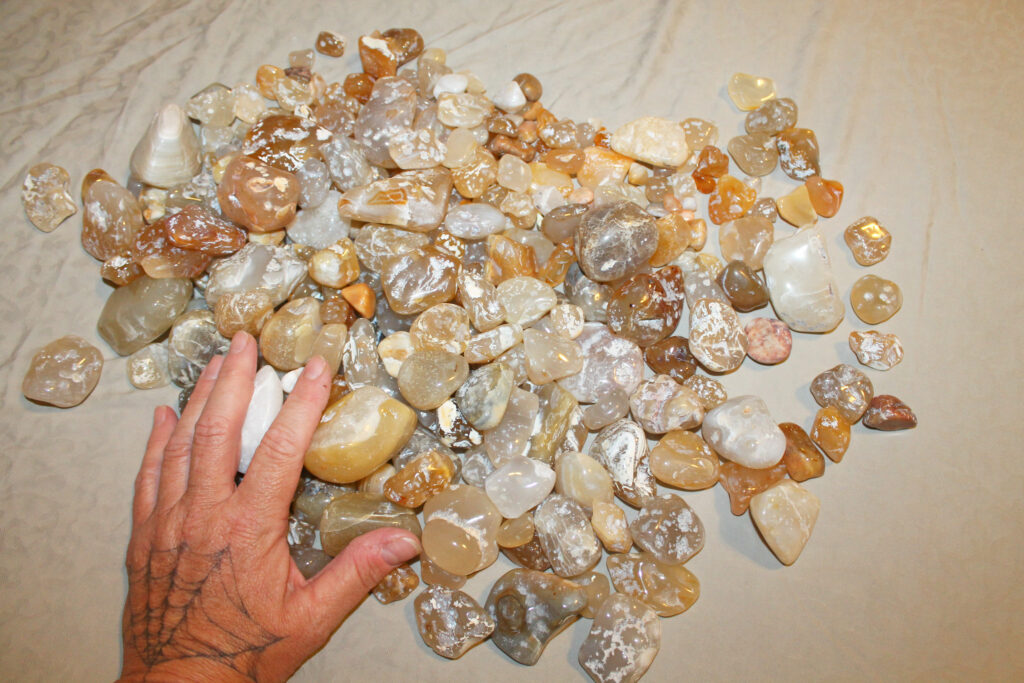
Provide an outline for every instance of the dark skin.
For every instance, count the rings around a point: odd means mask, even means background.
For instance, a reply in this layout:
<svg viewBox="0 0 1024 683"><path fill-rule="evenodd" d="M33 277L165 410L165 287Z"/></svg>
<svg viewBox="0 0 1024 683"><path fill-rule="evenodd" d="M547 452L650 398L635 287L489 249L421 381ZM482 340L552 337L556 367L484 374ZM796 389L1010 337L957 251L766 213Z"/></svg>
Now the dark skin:
<svg viewBox="0 0 1024 683"><path fill-rule="evenodd" d="M359 537L315 577L305 580L290 557L287 540L289 506L302 469L303 457L328 398L331 376L322 358L311 359L272 427L268 430L241 484L235 485L242 427L256 372L256 342L249 334L237 334L226 357L215 357L204 371L180 419L166 405L156 409L152 431L135 485L132 532L126 560L129 588L123 619L123 681L283 681L325 644L335 630L389 571L420 553L416 536L399 529L378 530Z"/></svg>

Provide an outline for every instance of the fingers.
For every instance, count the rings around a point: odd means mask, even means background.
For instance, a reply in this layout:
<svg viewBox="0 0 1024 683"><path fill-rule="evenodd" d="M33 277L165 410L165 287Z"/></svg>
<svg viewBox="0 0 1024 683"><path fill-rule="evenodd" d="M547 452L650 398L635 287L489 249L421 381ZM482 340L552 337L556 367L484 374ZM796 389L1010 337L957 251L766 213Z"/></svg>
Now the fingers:
<svg viewBox="0 0 1024 683"><path fill-rule="evenodd" d="M398 529L379 529L359 536L354 540L308 584L306 596L311 601L314 612L319 611L323 619L331 628L336 627L385 576L396 567L419 554L421 547L417 537L407 531Z"/></svg>
<svg viewBox="0 0 1024 683"><path fill-rule="evenodd" d="M204 369L181 416L173 430L165 448L159 478L157 501L157 509L166 509L175 504L182 496L186 488L193 437L196 423L204 407L215 382L224 359L216 355Z"/></svg>
<svg viewBox="0 0 1024 683"><path fill-rule="evenodd" d="M167 406L159 406L154 410L153 426L136 480L132 511L133 524L137 524L149 517L156 504L160 471L165 448L177 422L174 411Z"/></svg>
<svg viewBox="0 0 1024 683"><path fill-rule="evenodd" d="M256 367L256 344L252 336L243 331L234 336L230 348L195 426L188 479L188 494L201 502L215 502L227 498L235 489L234 478L238 465L242 427L253 390Z"/></svg>
<svg viewBox="0 0 1024 683"><path fill-rule="evenodd" d="M271 522L285 524L287 508L293 497L302 468L304 456L329 397L330 375L325 360L315 355L307 364L295 387L257 449L238 491L244 504L253 510L258 510L263 518Z"/></svg>

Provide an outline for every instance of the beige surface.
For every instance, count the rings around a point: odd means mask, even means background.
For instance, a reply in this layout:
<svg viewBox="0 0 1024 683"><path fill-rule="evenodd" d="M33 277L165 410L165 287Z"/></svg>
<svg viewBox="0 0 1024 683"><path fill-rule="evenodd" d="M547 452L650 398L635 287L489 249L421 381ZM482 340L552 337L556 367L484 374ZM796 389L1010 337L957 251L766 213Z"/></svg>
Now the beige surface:
<svg viewBox="0 0 1024 683"><path fill-rule="evenodd" d="M889 374L867 370L880 393L897 393L915 409L922 425L910 433L878 434L858 426L847 458L807 485L823 502L814 536L796 566L783 569L760 542L748 518L733 518L722 490L686 495L708 526L707 548L688 565L702 580L703 595L692 611L664 622L664 643L647 680L1018 678L1024 673L1024 595L1020 583L1024 467L1020 399L1023 296L1020 287L1022 155L1019 94L1024 91L1024 3L745 2L451 3L151 2L6 2L0 3L0 245L0 385L0 680L103 680L115 677L119 664L119 616L126 584L122 569L131 487L155 404L175 401L173 389L134 392L124 377L125 364L96 335L94 325L108 290L79 244L80 212L49 236L32 229L21 210L18 191L27 168L43 159L68 167L76 187L85 171L98 165L124 179L131 150L158 104L184 99L212 81L251 80L261 62L283 63L289 50L310 46L318 30L331 28L350 36L389 26L417 26L430 44L446 48L452 66L472 69L492 88L523 69L544 82L546 105L560 116L602 118L611 128L640 115L710 118L720 124L722 145L742 128L742 118L725 97L724 83L735 70L769 76L800 105L800 122L817 131L826 176L841 179L848 192L840 214L824 224L843 292L863 273L841 243L841 229L864 214L874 214L895 234L893 256L869 271L895 280L904 288L904 309L882 328L902 335L907 359ZM586 677L575 661L585 624L557 637L537 666L527 671L486 643L452 664L426 650L412 626L412 600L385 608L370 600L298 674L297 680L576 680ZM798 336L792 360L777 368L747 367L723 380L731 394L762 393L777 418L809 425L815 407L806 388L816 372L853 358L845 344L848 331L866 328L850 314L836 333L823 337ZM86 404L66 412L30 404L20 396L20 381L35 349L64 333L81 333L101 347L108 362L98 388ZM502 560L467 588L479 600L508 564ZM318 58L327 80L340 80L356 61ZM776 172L763 190L773 196L794 185Z"/></svg>

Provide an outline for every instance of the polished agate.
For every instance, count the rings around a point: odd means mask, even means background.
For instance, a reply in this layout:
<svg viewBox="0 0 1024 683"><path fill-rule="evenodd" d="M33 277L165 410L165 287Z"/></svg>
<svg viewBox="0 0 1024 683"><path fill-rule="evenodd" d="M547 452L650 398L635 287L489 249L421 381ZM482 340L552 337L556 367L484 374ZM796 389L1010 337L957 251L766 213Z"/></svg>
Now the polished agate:
<svg viewBox="0 0 1024 683"><path fill-rule="evenodd" d="M259 340L261 352L265 360L279 370L289 371L304 365L312 355L314 343L323 326L320 316L320 302L312 297L302 297L288 302L272 315L263 326Z"/></svg>
<svg viewBox="0 0 1024 683"><path fill-rule="evenodd" d="M825 241L819 227L801 229L789 237L775 241L766 253L764 261L764 274L772 303L779 318L795 331L804 332L829 332L843 320L845 310L833 272Z"/></svg>
<svg viewBox="0 0 1024 683"><path fill-rule="evenodd" d="M381 272L381 284L391 310L401 315L420 313L434 305L452 300L456 293L458 269L458 260L432 247L416 247L407 252L394 256L386 261Z"/></svg>
<svg viewBox="0 0 1024 683"><path fill-rule="evenodd" d="M94 389L99 380L103 365L103 358L99 350L83 338L73 335L68 335L49 343L35 353L22 382L22 393L27 399L63 408L73 407L83 402Z"/></svg>
<svg viewBox="0 0 1024 683"><path fill-rule="evenodd" d="M464 592L437 585L431 585L417 596L414 602L414 608L418 630L425 643L438 654L449 659L457 659L472 647L487 638L495 630L495 619L471 597Z"/></svg>
<svg viewBox="0 0 1024 683"><path fill-rule="evenodd" d="M292 296L301 281L307 274L307 263L293 248L250 243L234 254L211 264L204 292L207 304L215 309L222 295L232 292L243 292L257 289L265 292L274 306L278 306Z"/></svg>
<svg viewBox="0 0 1024 683"><path fill-rule="evenodd" d="M690 351L688 341L685 337L671 336L647 347L644 351L644 358L647 364L655 373L667 375L679 382L684 382L696 373L697 362Z"/></svg>
<svg viewBox="0 0 1024 683"><path fill-rule="evenodd" d="M379 528L397 528L404 529L419 536L422 531L415 512L389 502L377 494L351 491L341 493L333 497L324 509L319 522L320 539L324 551L329 555L334 556L342 552L349 543L360 535Z"/></svg>
<svg viewBox="0 0 1024 683"><path fill-rule="evenodd" d="M555 334L551 334L534 329L528 329L523 331L523 341L526 354L526 367L530 381L539 385L577 374L583 367L583 353L578 343Z"/></svg>
<svg viewBox="0 0 1024 683"><path fill-rule="evenodd" d="M656 494L656 483L649 469L647 438L642 427L632 420L622 419L601 430L592 443L589 454L606 469L612 479L614 492L616 496L633 506L639 506L644 498Z"/></svg>
<svg viewBox="0 0 1024 683"><path fill-rule="evenodd" d="M651 450L649 456L649 466L652 474L660 483L688 490L699 490L709 488L717 483L719 471L719 457L697 433L681 429L677 429L667 432Z"/></svg>
<svg viewBox="0 0 1024 683"><path fill-rule="evenodd" d="M534 522L537 536L550 562L554 573L564 577L574 577L593 568L601 557L601 546L593 530L588 517L582 507L574 500L560 494L552 494L539 505L534 513Z"/></svg>
<svg viewBox="0 0 1024 683"><path fill-rule="evenodd" d="M823 475L825 470L825 458L806 431L800 425L790 422L778 424L786 438L786 449L782 461L785 465L787 473L792 480L800 482Z"/></svg>
<svg viewBox="0 0 1024 683"><path fill-rule="evenodd" d="M497 534L502 516L483 490L472 486L460 485L450 487L427 501L423 509L424 528L422 540L423 550L427 557L445 571L461 576L467 576L494 563L498 553Z"/></svg>
<svg viewBox="0 0 1024 683"><path fill-rule="evenodd" d="M174 322L167 339L168 365L168 373L172 382L183 387L194 385L203 369L215 355L226 353L230 341L218 333L214 320L214 314L208 310L194 310L184 314Z"/></svg>
<svg viewBox="0 0 1024 683"><path fill-rule="evenodd" d="M688 429L699 426L704 416L704 409L699 399L694 392L667 375L657 375L650 379L643 381L630 397L630 410L633 417L649 434L661 434L678 429Z"/></svg>
<svg viewBox="0 0 1024 683"><path fill-rule="evenodd" d="M130 383L135 387L141 389L147 389L165 386L170 383L167 365L167 349L165 344L157 343L152 343L135 352L128 358L126 371Z"/></svg>
<svg viewBox="0 0 1024 683"><path fill-rule="evenodd" d="M578 406L576 399L567 391L553 382L544 386L536 392L540 401L538 417L539 425L531 439L529 457L548 464L553 463L556 452L568 430L570 422Z"/></svg>
<svg viewBox="0 0 1024 683"><path fill-rule="evenodd" d="M872 331L861 332L853 330L848 337L849 346L856 356L861 364L874 369L885 371L900 363L903 358L904 353L902 344L897 335Z"/></svg>
<svg viewBox="0 0 1024 683"><path fill-rule="evenodd" d="M503 363L497 362L476 368L459 388L455 396L455 400L461 412L474 429L483 431L493 429L500 424L505 413L514 384L514 377L511 369Z"/></svg>
<svg viewBox="0 0 1024 683"><path fill-rule="evenodd" d="M416 423L416 414L412 409L389 396L377 387L365 386L356 389L329 406L322 416L305 456L304 466L314 475L327 481L338 483L354 482L368 475L399 451L410 438Z"/></svg>
<svg viewBox="0 0 1024 683"><path fill-rule="evenodd" d="M410 405L420 410L429 410L436 409L450 397L466 380L469 374L469 367L465 360L459 355L445 351L434 350L414 351L405 359L397 376L399 390Z"/></svg>
<svg viewBox="0 0 1024 683"><path fill-rule="evenodd" d="M674 296L668 292L660 279L642 272L628 279L613 292L607 307L608 325L615 334L630 340L642 347L646 347L667 337L676 329L682 314L683 300L681 296Z"/></svg>
<svg viewBox="0 0 1024 683"><path fill-rule="evenodd" d="M699 599L700 585L695 575L682 565L671 565L663 563L648 553L632 554L615 553L608 556L606 563L610 579L618 592L635 598L651 607L660 616L667 617L676 615L689 609Z"/></svg>
<svg viewBox="0 0 1024 683"><path fill-rule="evenodd" d="M606 550L611 553L619 553L628 552L633 543L626 516L622 508L612 502L606 502L602 500L594 500L591 518L591 524L595 533Z"/></svg>
<svg viewBox="0 0 1024 683"><path fill-rule="evenodd" d="M821 172L819 164L819 148L816 136L813 130L802 128L791 128L781 132L776 139L779 155L779 164L781 169L786 175L795 180L804 180L812 176L820 176Z"/></svg>
<svg viewBox="0 0 1024 683"><path fill-rule="evenodd" d="M441 224L447 209L452 180L451 174L444 168L406 171L387 179L352 188L344 193L338 203L338 209L341 216L348 219L395 226L417 232L428 232Z"/></svg>
<svg viewBox="0 0 1024 683"><path fill-rule="evenodd" d="M597 501L611 503L614 497L611 477L600 463L588 455L574 451L569 451L559 455L554 470L556 476L555 487L557 492L574 500L587 510L591 510Z"/></svg>
<svg viewBox="0 0 1024 683"><path fill-rule="evenodd" d="M574 340L579 344L583 357L583 365L578 373L559 380L559 385L568 391L581 402L591 403L597 400L601 387L610 383L616 384L629 394L635 390L642 379L644 368L643 354L637 344L614 334L605 324L589 322L583 325L583 332Z"/></svg>
<svg viewBox="0 0 1024 683"><path fill-rule="evenodd" d="M897 284L889 280L873 275L864 275L853 284L850 295L851 306L858 318L869 324L877 324L887 321L901 308L903 301L902 292Z"/></svg>
<svg viewBox="0 0 1024 683"><path fill-rule="evenodd" d="M713 372L729 372L739 367L746 356L748 342L736 311L730 306L714 299L699 299L690 310L689 350L704 367Z"/></svg>
<svg viewBox="0 0 1024 683"><path fill-rule="evenodd" d="M839 364L815 377L810 384L810 392L820 406L833 406L837 408L844 419L851 424L856 423L864 413L874 395L874 388L869 378L861 371L847 364Z"/></svg>
<svg viewBox="0 0 1024 683"><path fill-rule="evenodd" d="M874 397L871 401L863 417L863 424L869 428L886 431L893 431L913 428L917 426L917 417L910 408L901 400L895 396L882 394Z"/></svg>
<svg viewBox="0 0 1024 683"><path fill-rule="evenodd" d="M769 548L784 565L791 565L796 561L810 537L820 510L820 502L817 497L794 481L786 479L751 498L750 507L751 517Z"/></svg>
<svg viewBox="0 0 1024 683"><path fill-rule="evenodd" d="M875 217L866 216L852 223L844 232L844 240L859 265L866 266L873 265L885 259L891 249L892 235Z"/></svg>
<svg viewBox="0 0 1024 683"><path fill-rule="evenodd" d="M432 306L417 316L409 329L412 340L418 350L442 350L460 354L464 352L471 333L469 316L463 308L454 304L444 303Z"/></svg>
<svg viewBox="0 0 1024 683"><path fill-rule="evenodd" d="M77 212L77 207L69 191L70 179L68 172L62 167L47 163L40 163L30 168L23 182L21 198L26 214L35 227L44 232L51 232L66 219Z"/></svg>
<svg viewBox="0 0 1024 683"><path fill-rule="evenodd" d="M685 134L681 126L676 122L668 119L650 116L646 116L623 125L616 130L609 142L612 149L622 155L657 166L678 167L685 162L690 153Z"/></svg>
<svg viewBox="0 0 1024 683"><path fill-rule="evenodd" d="M182 313L192 297L192 282L185 278L153 279L147 276L143 276L129 284L115 290L111 293L100 315L97 325L98 334L120 355L130 355L157 338L169 329L178 315Z"/></svg>
<svg viewBox="0 0 1024 683"><path fill-rule="evenodd" d="M414 570L407 564L402 564L391 571L372 589L371 593L381 604L389 604L405 598L415 590L420 581Z"/></svg>
<svg viewBox="0 0 1024 683"><path fill-rule="evenodd" d="M695 374L683 382L684 385L693 390L701 402L706 412L723 403L729 398L723 385L715 379L706 375L700 374Z"/></svg>
<svg viewBox="0 0 1024 683"><path fill-rule="evenodd" d="M619 202L589 209L583 216L575 235L575 245L580 267L588 278L596 282L608 282L631 276L647 263L657 248L658 233L654 218L630 202Z"/></svg>
<svg viewBox="0 0 1024 683"><path fill-rule="evenodd" d="M634 543L641 548L649 552L661 562L672 565L685 563L703 548L705 539L704 527L700 519L684 500L675 494L664 494L645 498L638 515L629 525Z"/></svg>
<svg viewBox="0 0 1024 683"><path fill-rule="evenodd" d="M734 309L740 312L748 312L766 306L769 301L769 294L764 284L744 261L733 260L729 262L719 275L718 283L728 298Z"/></svg>
<svg viewBox="0 0 1024 683"><path fill-rule="evenodd" d="M291 173L251 157L238 156L228 166L218 187L217 196L221 209L226 217L251 231L259 233L268 233L286 227L295 216L299 194L298 179Z"/></svg>
<svg viewBox="0 0 1024 683"><path fill-rule="evenodd" d="M617 592L602 602L595 615L589 634L581 646L578 657L579 663L596 682L616 681L626 683L635 683L645 674L660 649L661 641L661 625L657 614L653 609L634 598Z"/></svg>
<svg viewBox="0 0 1024 683"><path fill-rule="evenodd" d="M126 189L111 180L99 179L89 184L82 192L83 212L81 242L86 251L95 258L105 261L115 256L128 254L134 244L135 238L144 226L142 213L136 197Z"/></svg>
<svg viewBox="0 0 1024 683"><path fill-rule="evenodd" d="M766 102L775 97L775 87L773 79L737 72L732 75L727 84L727 91L734 104L742 111L756 110Z"/></svg>
<svg viewBox="0 0 1024 683"><path fill-rule="evenodd" d="M764 469L772 467L781 460L785 449L785 437L772 418L763 399L756 396L741 396L729 400L706 413L702 428L704 439L720 455L746 467Z"/></svg>
<svg viewBox="0 0 1024 683"><path fill-rule="evenodd" d="M492 587L486 602L486 608L496 623L491 639L496 646L512 659L524 665L536 664L548 643L563 630L578 618L587 605L587 596L584 590L572 582L562 578L530 569L513 569L502 576Z"/></svg>
<svg viewBox="0 0 1024 683"><path fill-rule="evenodd" d="M529 450L535 422L540 406L540 401L537 395L514 386L510 392L507 404L501 420L495 427L485 433L484 447L490 460L499 464L508 458L526 454Z"/></svg>
<svg viewBox="0 0 1024 683"><path fill-rule="evenodd" d="M443 451L431 450L421 454L405 464L384 482L381 493L390 501L407 508L417 508L433 496L447 488L456 474L456 468L452 460Z"/></svg>
<svg viewBox="0 0 1024 683"><path fill-rule="evenodd" d="M551 467L530 458L519 456L510 456L486 478L485 488L487 495L504 518L513 519L520 517L543 501L555 486L556 476Z"/></svg>

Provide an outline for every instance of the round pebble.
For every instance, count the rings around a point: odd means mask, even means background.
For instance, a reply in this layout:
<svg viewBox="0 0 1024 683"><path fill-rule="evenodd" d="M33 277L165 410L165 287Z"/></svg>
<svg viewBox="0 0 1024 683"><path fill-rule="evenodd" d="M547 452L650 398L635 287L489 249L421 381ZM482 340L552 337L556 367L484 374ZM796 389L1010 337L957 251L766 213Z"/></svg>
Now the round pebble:
<svg viewBox="0 0 1024 683"><path fill-rule="evenodd" d="M753 360L759 363L769 365L781 363L789 357L792 346L792 337L789 327L781 321L776 319L759 317L747 323L744 329L748 342L747 355Z"/></svg>

